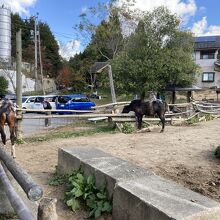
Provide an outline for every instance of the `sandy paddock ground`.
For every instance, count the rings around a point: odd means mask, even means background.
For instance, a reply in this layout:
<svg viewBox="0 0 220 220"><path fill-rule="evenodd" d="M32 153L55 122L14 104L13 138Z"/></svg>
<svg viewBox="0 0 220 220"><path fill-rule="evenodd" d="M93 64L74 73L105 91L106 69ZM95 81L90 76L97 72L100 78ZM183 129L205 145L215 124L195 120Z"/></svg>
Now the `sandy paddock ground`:
<svg viewBox="0 0 220 220"><path fill-rule="evenodd" d="M63 196L63 190L62 186L57 187L49 186L48 182L57 164L58 152L58 148L63 147L95 147L116 156L134 163L152 171L159 175L177 182L191 189L214 199L220 202L220 160L215 158L213 153L215 149L220 143L220 137L219 133L220 125L220 120L217 119L212 121L203 122L190 126L166 126L164 133L159 133L161 127L155 127L152 132L127 134L120 133L112 134L98 134L93 136L64 139L58 139L48 142L36 143L19 145L17 148L17 161L24 167L37 183L39 183L44 189L44 195L58 198L57 211L60 219L82 219L86 215L82 210L75 213L69 211L62 202Z"/></svg>

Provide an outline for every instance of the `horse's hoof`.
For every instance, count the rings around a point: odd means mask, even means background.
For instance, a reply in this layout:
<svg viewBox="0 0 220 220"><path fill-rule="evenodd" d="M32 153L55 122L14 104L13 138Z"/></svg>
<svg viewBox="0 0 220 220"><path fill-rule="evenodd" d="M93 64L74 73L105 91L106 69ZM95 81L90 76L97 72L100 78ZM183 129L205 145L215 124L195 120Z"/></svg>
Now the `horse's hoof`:
<svg viewBox="0 0 220 220"><path fill-rule="evenodd" d="M164 131L165 130L161 130L160 133L163 133Z"/></svg>

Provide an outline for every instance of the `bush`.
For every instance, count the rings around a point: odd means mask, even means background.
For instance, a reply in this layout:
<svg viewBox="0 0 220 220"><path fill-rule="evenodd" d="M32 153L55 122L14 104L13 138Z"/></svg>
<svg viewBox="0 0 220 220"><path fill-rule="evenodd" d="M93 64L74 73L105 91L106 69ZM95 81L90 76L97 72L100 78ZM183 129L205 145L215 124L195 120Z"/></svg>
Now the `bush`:
<svg viewBox="0 0 220 220"><path fill-rule="evenodd" d="M189 119L186 121L188 125L191 125L199 122L199 118L198 117L194 117L190 119Z"/></svg>
<svg viewBox="0 0 220 220"><path fill-rule="evenodd" d="M217 158L220 158L220 145L218 145L215 151L215 153L214 153Z"/></svg>
<svg viewBox="0 0 220 220"><path fill-rule="evenodd" d="M131 123L129 123L125 122L124 124L123 122L122 128L122 132L126 134L128 134L134 132L134 128Z"/></svg>
<svg viewBox="0 0 220 220"><path fill-rule="evenodd" d="M214 116L210 114L205 114L205 117L206 121L209 121L214 119Z"/></svg>

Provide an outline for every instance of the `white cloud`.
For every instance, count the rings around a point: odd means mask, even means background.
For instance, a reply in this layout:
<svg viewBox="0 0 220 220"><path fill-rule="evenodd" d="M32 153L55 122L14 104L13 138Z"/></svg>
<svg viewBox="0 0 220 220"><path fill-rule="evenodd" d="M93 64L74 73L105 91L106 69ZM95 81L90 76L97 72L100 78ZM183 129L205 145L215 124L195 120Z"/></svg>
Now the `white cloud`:
<svg viewBox="0 0 220 220"><path fill-rule="evenodd" d="M68 60L71 58L69 57L74 57L74 55L80 52L80 41L76 40L72 40L66 43L60 42L58 40L59 49L60 47L59 51L60 55L65 59Z"/></svg>
<svg viewBox="0 0 220 220"><path fill-rule="evenodd" d="M196 0L189 0L185 1L179 0L136 0L134 3L134 8L137 8L144 11L151 11L155 8L160 6L164 6L168 8L171 12L176 14L182 18L185 23L190 17L195 15L197 8L195 1ZM121 5L127 1L125 0L118 0L118 3Z"/></svg>
<svg viewBox="0 0 220 220"><path fill-rule="evenodd" d="M220 35L220 26L218 26L212 25L208 26L207 17L203 17L201 20L193 24L192 31L196 36L205 36L216 35Z"/></svg>
<svg viewBox="0 0 220 220"><path fill-rule="evenodd" d="M22 15L29 15L29 13L28 8L32 6L36 3L37 0L0 0L0 5L4 5L3 4L11 9L12 12L15 12L20 14L20 15L24 14Z"/></svg>
<svg viewBox="0 0 220 220"><path fill-rule="evenodd" d="M207 19L208 18L204 17L199 21L194 23L191 30L192 30L192 32L196 35L200 35L204 33L207 28Z"/></svg>

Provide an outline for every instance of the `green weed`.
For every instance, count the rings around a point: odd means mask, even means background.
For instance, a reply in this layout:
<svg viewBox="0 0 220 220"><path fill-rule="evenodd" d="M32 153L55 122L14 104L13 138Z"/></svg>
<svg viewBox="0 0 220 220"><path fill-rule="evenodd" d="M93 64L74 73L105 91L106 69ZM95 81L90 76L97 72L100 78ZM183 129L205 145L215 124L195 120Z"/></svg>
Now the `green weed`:
<svg viewBox="0 0 220 220"><path fill-rule="evenodd" d="M214 155L218 158L220 158L220 146L219 144L215 150Z"/></svg>
<svg viewBox="0 0 220 220"><path fill-rule="evenodd" d="M65 194L65 202L69 208L70 207L73 211L75 211L80 208L80 203L84 202L88 211L88 218L97 218L106 212L110 213L112 209L112 207L111 203L108 198L106 189L104 186L102 189L98 189L95 184L95 180L94 176L90 176L86 178L83 173L82 169L81 169L74 171L70 176L69 174L68 183L68 190Z"/></svg>
<svg viewBox="0 0 220 220"><path fill-rule="evenodd" d="M126 134L130 134L130 133L134 132L134 128L131 123L126 122L122 124L122 129L121 127L122 132Z"/></svg>

